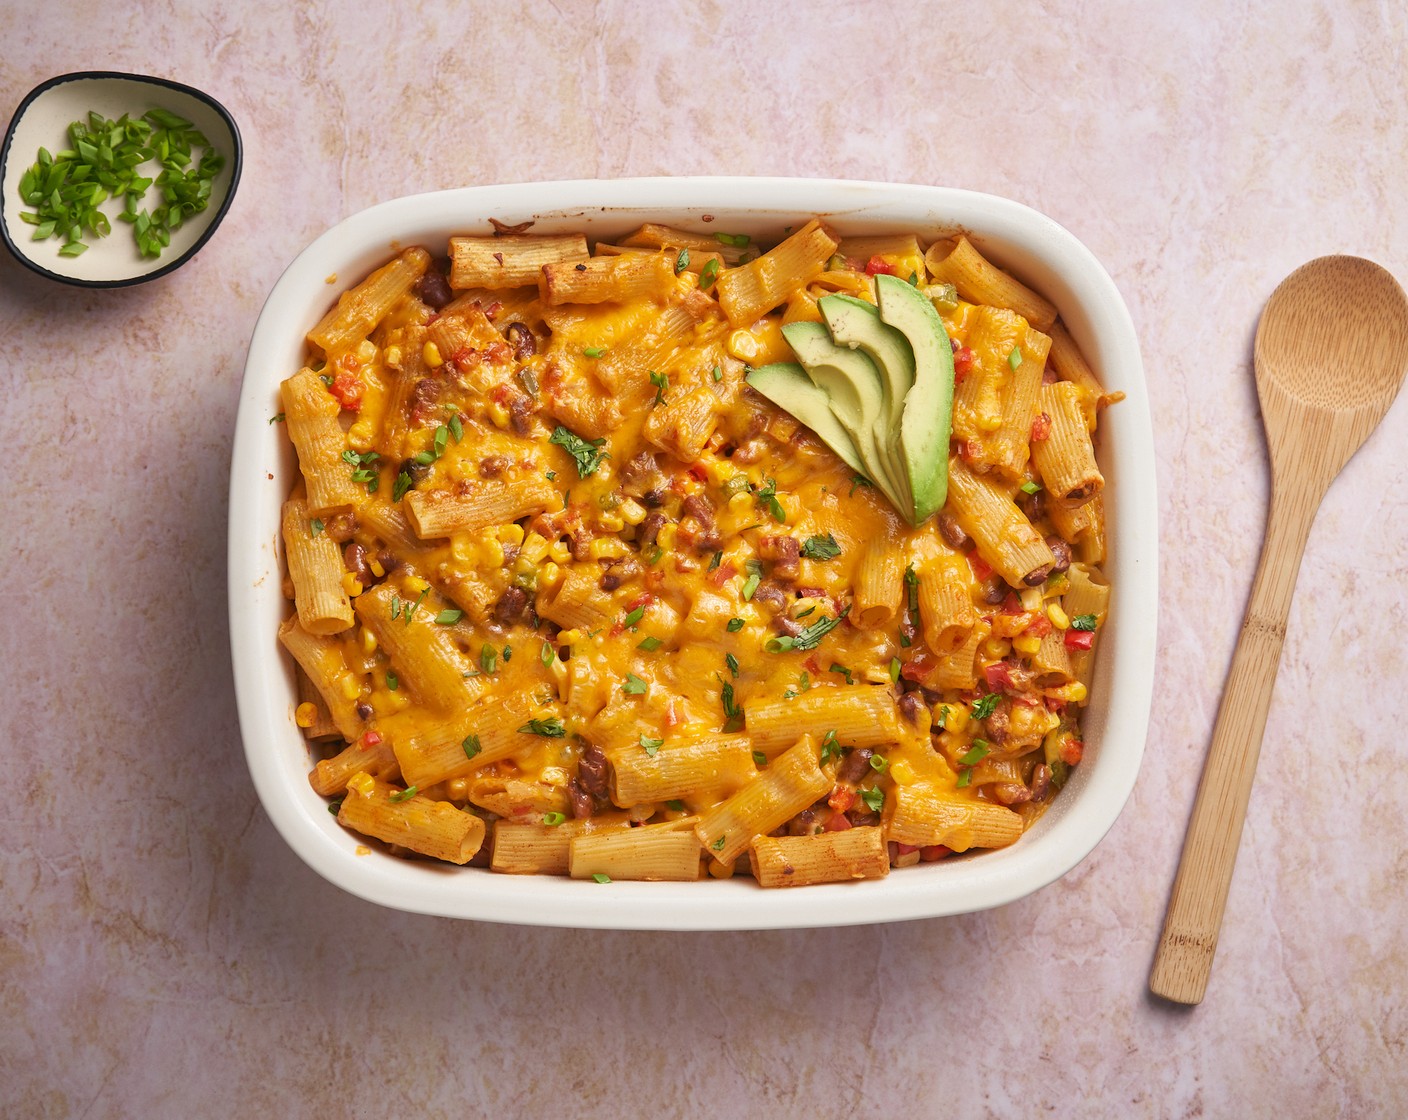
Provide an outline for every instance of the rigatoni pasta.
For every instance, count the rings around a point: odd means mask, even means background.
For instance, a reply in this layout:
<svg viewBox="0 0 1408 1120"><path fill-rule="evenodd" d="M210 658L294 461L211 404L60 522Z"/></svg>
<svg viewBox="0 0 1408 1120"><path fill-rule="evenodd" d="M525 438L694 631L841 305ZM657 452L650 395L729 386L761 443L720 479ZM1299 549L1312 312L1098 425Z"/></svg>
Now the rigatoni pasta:
<svg viewBox="0 0 1408 1120"><path fill-rule="evenodd" d="M590 881L715 879L746 870L763 889L867 879L956 852L1015 843L1083 756L1080 722L1097 635L1108 615L1102 485L1094 437L1097 409L1110 402L1050 303L990 263L962 236L953 244L915 231L841 238L819 219L802 220L776 239L647 224L594 246L580 233L452 237L446 274L433 263L444 246L410 246L351 288L310 332L307 358L281 385L282 416L301 468L281 528L292 605L278 639L297 664L304 696L295 717L315 753L308 780L347 827L396 851L508 874L554 874ZM874 303L877 272L906 277L932 299L953 344L956 384L947 502L936 517L911 529L871 483L798 422L745 386L749 366L791 358L781 323L821 319L817 300L836 291Z"/></svg>

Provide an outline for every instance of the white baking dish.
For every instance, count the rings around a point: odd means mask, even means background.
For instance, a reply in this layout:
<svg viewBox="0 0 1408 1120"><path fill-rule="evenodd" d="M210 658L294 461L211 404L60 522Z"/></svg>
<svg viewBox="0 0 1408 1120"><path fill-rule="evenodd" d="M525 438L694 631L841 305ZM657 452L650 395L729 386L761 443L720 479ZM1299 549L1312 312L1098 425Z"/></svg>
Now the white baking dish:
<svg viewBox="0 0 1408 1120"><path fill-rule="evenodd" d="M678 178L556 182L469 188L396 199L354 215L323 234L294 260L269 296L251 340L235 434L230 494L229 587L234 677L247 760L260 799L282 837L318 873L353 894L394 908L448 916L541 925L644 929L786 928L878 922L961 913L1008 903L1058 879L1088 854L1111 827L1134 786L1144 746L1152 688L1157 610L1157 509L1152 436L1139 347L1126 307L1106 271L1075 237L1045 216L1010 200L946 188L822 180ZM815 214L844 234L914 231L933 236L964 229L984 253L1051 299L1108 389L1123 391L1127 399L1103 413L1100 430L1110 548L1105 571L1114 589L1084 725L1086 756L1050 810L1014 845L896 871L881 880L764 892L749 878L683 884L575 881L564 878L507 875L357 851L363 840L342 828L306 781L311 757L292 718L296 702L292 670L276 641L276 628L288 608L280 592L279 522L295 465L283 429L267 422L278 410L278 384L301 365L305 334L336 296L400 247L420 243L441 255L450 234L490 232L489 217L509 225L532 220L534 232L583 230L590 240L611 240L647 220L773 237Z"/></svg>

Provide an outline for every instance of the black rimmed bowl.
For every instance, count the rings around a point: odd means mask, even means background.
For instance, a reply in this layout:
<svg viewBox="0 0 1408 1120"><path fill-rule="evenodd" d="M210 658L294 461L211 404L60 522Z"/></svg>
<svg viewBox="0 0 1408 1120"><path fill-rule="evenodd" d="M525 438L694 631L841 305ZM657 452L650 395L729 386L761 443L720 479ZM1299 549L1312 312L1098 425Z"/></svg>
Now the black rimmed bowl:
<svg viewBox="0 0 1408 1120"><path fill-rule="evenodd" d="M162 78L111 72L78 72L52 78L33 89L20 104L8 126L0 152L0 234L11 253L28 268L52 280L92 288L122 287L149 281L172 272L193 257L212 236L230 206L241 173L242 149L238 127L228 111L217 101L200 90ZM214 176L206 208L186 216L158 257L142 256L131 224L118 220L123 204L110 198L99 206L112 230L103 238L85 232L86 249L77 255L63 254L64 237L35 240L36 225L22 216L37 211L21 197L21 179L36 162L40 147L55 155L70 146L69 126L73 121L87 122L90 112L114 121L126 114L135 119L154 109L188 120L224 159L224 167ZM161 188L153 183L136 209L152 211L165 202ZM153 159L138 168L140 176L155 179L161 166ZM192 153L198 162L203 150L196 146Z"/></svg>

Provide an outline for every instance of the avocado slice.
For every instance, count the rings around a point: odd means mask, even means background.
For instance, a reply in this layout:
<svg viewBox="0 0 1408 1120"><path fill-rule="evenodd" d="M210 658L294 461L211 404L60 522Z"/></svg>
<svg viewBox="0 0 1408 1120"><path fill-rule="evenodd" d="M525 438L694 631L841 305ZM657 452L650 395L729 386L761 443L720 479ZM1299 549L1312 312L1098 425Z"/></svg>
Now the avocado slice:
<svg viewBox="0 0 1408 1120"><path fill-rule="evenodd" d="M914 505L907 471L897 441L906 397L915 382L915 358L911 344L903 333L881 321L878 308L860 299L840 294L821 297L818 304L834 341L840 345L863 351L871 358L880 374L886 409L882 414L883 449L894 483L897 508L910 520Z"/></svg>
<svg viewBox="0 0 1408 1120"><path fill-rule="evenodd" d="M930 300L909 283L895 276L882 274L875 276L880 319L908 338L914 360L914 383L906 398L899 427L899 446L911 489L913 504L913 524L918 524L942 508L947 494L949 444L953 403L954 377L953 350L945 327Z"/></svg>
<svg viewBox="0 0 1408 1120"><path fill-rule="evenodd" d="M863 466L860 472L894 499L896 486L886 457L877 441L877 430L885 439L887 407L880 375L874 364L864 352L837 346L822 323L799 321L782 326L782 332L816 387L827 393L831 411L850 435Z"/></svg>
<svg viewBox="0 0 1408 1120"><path fill-rule="evenodd" d="M832 410L830 397L811 380L800 364L780 361L752 370L745 377L751 387L809 427L856 472L866 473L854 441Z"/></svg>

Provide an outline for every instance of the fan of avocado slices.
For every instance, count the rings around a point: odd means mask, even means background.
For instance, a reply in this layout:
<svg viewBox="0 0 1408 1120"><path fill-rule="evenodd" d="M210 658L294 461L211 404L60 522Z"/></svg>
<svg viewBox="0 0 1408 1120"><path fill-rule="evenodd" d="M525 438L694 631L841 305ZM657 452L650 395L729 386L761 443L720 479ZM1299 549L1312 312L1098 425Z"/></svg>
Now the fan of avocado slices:
<svg viewBox="0 0 1408 1120"><path fill-rule="evenodd" d="M774 363L749 372L746 380L753 388L813 430L845 462L883 491L907 522L917 526L938 511L946 499L954 374L952 346L944 325L929 299L905 280L881 273L875 277L878 306L842 293L823 297L817 302L825 323L793 322L781 328L798 361Z"/></svg>

